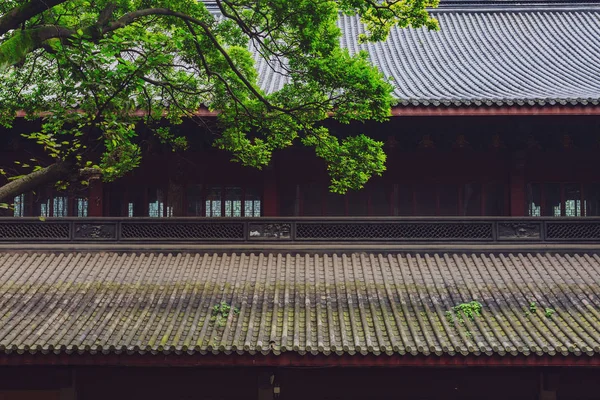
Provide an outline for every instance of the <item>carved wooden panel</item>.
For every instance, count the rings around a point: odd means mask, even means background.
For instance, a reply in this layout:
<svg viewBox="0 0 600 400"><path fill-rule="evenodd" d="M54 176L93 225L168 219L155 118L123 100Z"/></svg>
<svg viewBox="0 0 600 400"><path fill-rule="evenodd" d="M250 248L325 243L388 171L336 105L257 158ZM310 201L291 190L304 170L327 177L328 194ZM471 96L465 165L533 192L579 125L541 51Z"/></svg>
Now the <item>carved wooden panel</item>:
<svg viewBox="0 0 600 400"><path fill-rule="evenodd" d="M115 240L117 237L117 228L116 224L94 223L88 223L80 224L76 223L74 226L74 239L94 239Z"/></svg>
<svg viewBox="0 0 600 400"><path fill-rule="evenodd" d="M500 222L498 225L498 240L508 240L531 239L541 239L541 224L533 222L532 223L526 222Z"/></svg>
<svg viewBox="0 0 600 400"><path fill-rule="evenodd" d="M250 223L249 226L249 239L291 239L291 232L292 228L290 223Z"/></svg>

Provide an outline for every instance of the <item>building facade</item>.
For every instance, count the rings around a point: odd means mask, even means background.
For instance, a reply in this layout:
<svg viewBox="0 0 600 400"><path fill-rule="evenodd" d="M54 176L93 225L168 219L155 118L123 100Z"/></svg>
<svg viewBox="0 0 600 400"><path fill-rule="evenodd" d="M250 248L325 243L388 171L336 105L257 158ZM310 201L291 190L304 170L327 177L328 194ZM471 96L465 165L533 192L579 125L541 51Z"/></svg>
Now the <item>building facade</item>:
<svg viewBox="0 0 600 400"><path fill-rule="evenodd" d="M261 171L230 163L228 155L211 148L210 134L187 122L179 128L190 138L191 151L171 154L149 139L143 164L131 175L109 184L93 180L88 187L59 192L52 186L19 196L0 222L0 399L170 398L177 399L281 398L368 399L597 399L600 355L600 100L600 2L445 0L435 12L442 31L394 30L385 44L357 45L361 27L353 17L340 18L344 45L352 51L367 50L372 60L395 84L398 103L389 122L341 125L328 122L339 137L363 132L384 142L388 159L386 173L371 180L363 190L340 195L329 193L326 167L307 149L292 148L276 154L270 166ZM0 161L7 164L29 151L19 134L35 127L24 120L0 136ZM272 91L281 86L278 75L265 72L257 58L263 90Z"/></svg>

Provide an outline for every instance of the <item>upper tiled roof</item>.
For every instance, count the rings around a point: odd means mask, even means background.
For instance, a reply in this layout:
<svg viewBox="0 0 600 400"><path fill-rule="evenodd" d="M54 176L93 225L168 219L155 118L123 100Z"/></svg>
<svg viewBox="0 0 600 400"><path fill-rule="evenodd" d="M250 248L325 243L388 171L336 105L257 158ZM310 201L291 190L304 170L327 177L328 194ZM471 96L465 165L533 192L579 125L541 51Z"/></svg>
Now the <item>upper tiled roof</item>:
<svg viewBox="0 0 600 400"><path fill-rule="evenodd" d="M526 254L475 255L463 254L423 254L419 255L368 253L317 255L161 253L9 253L0 253L0 350L5 351L107 353L133 352L220 353L279 353L289 351L302 353L443 354L507 355L530 354L585 354L597 356L600 351L600 257L592 254L566 255ZM470 318L453 310L455 306L473 301L481 303L481 313ZM235 310L222 319L214 315L213 307L223 302Z"/></svg>
<svg viewBox="0 0 600 400"><path fill-rule="evenodd" d="M456 5L481 5L485 6L492 5L504 5L502 6L511 5L554 5L558 4L571 6L579 4L589 4L598 3L598 0L440 0L439 6L444 7Z"/></svg>
<svg viewBox="0 0 600 400"><path fill-rule="evenodd" d="M545 1L546 5L535 5L528 1L507 5L503 1L449 2L434 12L442 28L438 33L421 29L394 29L386 42L358 46L356 38L364 30L356 17L340 17L339 24L343 32L342 44L354 53L360 50L367 51L373 63L380 68L396 87L394 94L402 105L543 105L548 104L575 105L598 104L600 99L600 5L589 2L569 2L565 5ZM276 90L285 82L282 77L268 68L264 61L258 60L261 87L268 91Z"/></svg>

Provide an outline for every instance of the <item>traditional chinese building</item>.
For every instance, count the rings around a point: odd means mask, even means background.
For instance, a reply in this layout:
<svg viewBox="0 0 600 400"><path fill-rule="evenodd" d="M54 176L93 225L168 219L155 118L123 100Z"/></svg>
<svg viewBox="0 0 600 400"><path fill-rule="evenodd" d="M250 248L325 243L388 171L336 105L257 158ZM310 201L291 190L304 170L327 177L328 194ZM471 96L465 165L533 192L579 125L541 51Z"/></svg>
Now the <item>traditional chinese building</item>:
<svg viewBox="0 0 600 400"><path fill-rule="evenodd" d="M367 50L373 62L395 83L397 102L390 122L329 126L341 136L362 132L386 142L387 171L360 191L342 195L330 194L325 166L308 150L297 148L279 152L268 169L257 171L229 162L229 156L211 148L210 135L191 123L180 126L192 142L191 151L173 154L150 141L142 167L111 185L93 181L89 188L60 192L48 187L15 198L15 209L0 222L0 399L308 399L597 399L600 388L600 146L600 1L460 1L445 0L435 13L442 31L394 30L386 43L357 45L358 19L342 17L343 45L354 51ZM34 127L24 120L0 135L0 159L7 164L27 150L19 134ZM258 65L264 90L275 90L283 83Z"/></svg>

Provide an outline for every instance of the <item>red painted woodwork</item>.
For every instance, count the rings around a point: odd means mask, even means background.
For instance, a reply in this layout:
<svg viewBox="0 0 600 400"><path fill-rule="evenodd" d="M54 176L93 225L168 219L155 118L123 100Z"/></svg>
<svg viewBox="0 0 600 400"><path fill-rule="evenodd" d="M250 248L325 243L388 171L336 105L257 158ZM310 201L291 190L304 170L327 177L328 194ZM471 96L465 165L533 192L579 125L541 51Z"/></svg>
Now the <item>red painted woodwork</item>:
<svg viewBox="0 0 600 400"><path fill-rule="evenodd" d="M534 106L508 105L500 106L393 106L391 112L392 116L510 116L517 115L521 116L542 115L600 115L600 106L594 105L579 106L567 105L538 105ZM215 117L219 115L218 111L211 111L205 108L201 108L193 114L196 116L207 117ZM27 114L23 111L19 111L16 116L23 119ZM133 114L137 116L142 116L147 113L139 111ZM48 113L39 113L42 117L48 115Z"/></svg>
<svg viewBox="0 0 600 400"><path fill-rule="evenodd" d="M516 154L513 160L513 164L510 173L510 216L524 216L526 211L525 178L525 162L523 154Z"/></svg>
<svg viewBox="0 0 600 400"><path fill-rule="evenodd" d="M65 194L39 189L36 195L25 195L23 211L26 216L39 216L41 203L49 200L48 207L53 214L54 196L69 196L69 215L76 215L78 200L89 199L88 216L127 216L129 203L135 204L133 216L149 216L148 201L154 201L150 191L161 190L165 207L160 216L206 216L204 195L212 188L242 188L244 199L250 192L261 205L262 216L355 216L414 215L451 216L521 216L527 213L531 184L559 184L565 187L575 184L581 185L581 202L593 200L600 211L600 192L588 197L590 185L600 183L597 173L600 163L597 153L600 143L593 135L600 127L600 106L476 107L397 107L390 122L340 125L332 121L325 122L339 136L365 133L383 142L388 159L384 176L372 178L363 190L339 196L328 193L329 178L324 162L314 154L314 150L300 146L274 153L271 166L260 171L231 161L231 154L215 150L210 144L212 133L203 132L197 125L183 123L181 130L189 135L191 150L181 153L167 151L152 140L144 141L144 156L140 168L113 183L90 187L90 192L78 189ZM25 159L31 151L25 141L20 140L20 133L34 128L29 121L21 120L5 135L0 135L0 166L9 166L17 159ZM543 209L548 210L551 198L547 194L535 204L549 203ZM193 185L198 189L193 200L187 190ZM225 205L222 199L220 215L225 215ZM512 155L521 151L520 161ZM204 116L213 115L203 109ZM444 116L439 118L427 118L433 115Z"/></svg>
<svg viewBox="0 0 600 400"><path fill-rule="evenodd" d="M279 216L278 207L278 196L276 178L275 174L270 170L265 172L265 178L263 188L263 215L267 217L275 216Z"/></svg>
<svg viewBox="0 0 600 400"><path fill-rule="evenodd" d="M397 117L402 116L539 116L562 115L571 115L575 116L588 115L600 115L600 106L587 105L585 106L551 105L537 106L518 106L520 105L508 106L503 106L420 106L398 106L392 108L392 115Z"/></svg>
<svg viewBox="0 0 600 400"><path fill-rule="evenodd" d="M208 354L184 355L120 354L48 354L4 354L0 354L0 366L34 365L38 366L51 365L78 366L142 366L233 367L237 366L244 367L250 366L261 367L476 367L500 367L504 366L523 367L600 367L600 357L592 357L585 355L577 356L571 355L567 356L557 355L552 356L522 355L517 356L457 355L430 356L394 355L329 355L301 355L290 351L279 355L270 354L266 355Z"/></svg>
<svg viewBox="0 0 600 400"><path fill-rule="evenodd" d="M103 216L103 210L104 212L103 203L103 197L104 199L103 190L103 182L99 179L90 180L89 190L88 205L88 217L99 217Z"/></svg>

